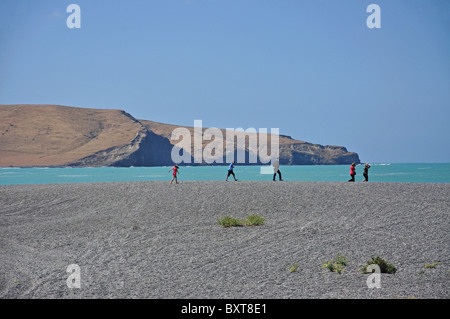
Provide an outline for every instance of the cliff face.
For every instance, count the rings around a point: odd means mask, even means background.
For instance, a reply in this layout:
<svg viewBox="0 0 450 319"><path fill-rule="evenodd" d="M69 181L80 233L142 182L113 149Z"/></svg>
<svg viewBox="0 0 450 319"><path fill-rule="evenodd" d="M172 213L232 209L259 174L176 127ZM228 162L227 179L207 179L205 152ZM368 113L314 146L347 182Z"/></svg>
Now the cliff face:
<svg viewBox="0 0 450 319"><path fill-rule="evenodd" d="M349 164L354 163L359 164L360 160L358 154L353 152L349 152L345 147L341 146L324 145L315 144L293 139L289 136L283 135L279 135L280 164L285 165L330 165ZM174 146L179 142L171 140L171 135L174 129L179 127L175 125L166 124L145 120L139 121L149 130L169 140ZM191 133L191 141L194 140L194 127L185 127ZM249 156L248 141L245 147L245 157L248 161ZM224 139L227 134L227 130L221 129L220 131ZM203 141L202 146L203 150L207 146L210 141ZM226 146L223 145L222 153L226 154ZM237 150L235 150L235 160L237 160ZM191 154L194 154L194 150L191 146ZM261 164L259 158L256 164ZM251 137L253 134L249 132L248 136ZM226 163L224 154L223 162ZM270 136L267 140L270 142ZM203 132L207 129L204 127ZM270 143L268 147L270 150Z"/></svg>
<svg viewBox="0 0 450 319"><path fill-rule="evenodd" d="M137 119L122 110L102 110L50 105L0 105L0 166L119 166L123 167L134 166L159 166L172 165L171 151L178 142L171 140L171 133L178 126ZM295 140L287 136L280 135L280 163L284 165L341 164L360 163L358 155L341 146L324 146ZM187 156L190 160L190 165L194 165L193 146ZM242 148L248 164L249 154L248 144ZM190 132L193 142L194 132L193 127L185 127ZM202 150L208 145L210 141L202 141ZM224 144L222 162L226 163ZM234 157L237 161L238 150L234 149ZM225 138L227 131L220 130ZM262 163L258 158L258 164Z"/></svg>
<svg viewBox="0 0 450 319"><path fill-rule="evenodd" d="M342 146L336 146L328 145L324 146L317 144L313 144L305 142L298 144L293 139L291 145L287 140L284 145L280 146L280 163L287 165L328 165L349 164L353 163L359 164L360 160L358 154L353 152L348 152L346 148Z"/></svg>

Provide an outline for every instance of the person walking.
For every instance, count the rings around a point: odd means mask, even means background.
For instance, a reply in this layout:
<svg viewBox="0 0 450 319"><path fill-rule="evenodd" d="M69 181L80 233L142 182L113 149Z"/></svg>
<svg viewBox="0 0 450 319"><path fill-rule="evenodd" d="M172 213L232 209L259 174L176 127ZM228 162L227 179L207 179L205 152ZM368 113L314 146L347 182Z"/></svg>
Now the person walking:
<svg viewBox="0 0 450 319"><path fill-rule="evenodd" d="M235 161L234 161L229 165L228 172L227 176L226 179L227 182L230 175L233 175L234 180L237 181L237 179L236 178L233 170L234 168Z"/></svg>
<svg viewBox="0 0 450 319"><path fill-rule="evenodd" d="M351 179L347 181L349 182L355 182L356 168L356 164L354 163L352 163L350 169L350 173Z"/></svg>
<svg viewBox="0 0 450 319"><path fill-rule="evenodd" d="M363 174L364 178L364 182L368 182L368 171L371 166L367 163L365 163Z"/></svg>
<svg viewBox="0 0 450 319"><path fill-rule="evenodd" d="M169 172L173 170L173 177L170 183L171 185L174 180L175 180L176 184L180 184L179 183L177 179L177 174L179 174L179 168L176 164L172 169L169 170Z"/></svg>
<svg viewBox="0 0 450 319"><path fill-rule="evenodd" d="M279 157L277 157L275 161L272 162L274 163L272 163L274 171L273 180L274 181L276 180L276 176L278 172L279 177L279 181L283 181L282 178L281 173L279 169Z"/></svg>

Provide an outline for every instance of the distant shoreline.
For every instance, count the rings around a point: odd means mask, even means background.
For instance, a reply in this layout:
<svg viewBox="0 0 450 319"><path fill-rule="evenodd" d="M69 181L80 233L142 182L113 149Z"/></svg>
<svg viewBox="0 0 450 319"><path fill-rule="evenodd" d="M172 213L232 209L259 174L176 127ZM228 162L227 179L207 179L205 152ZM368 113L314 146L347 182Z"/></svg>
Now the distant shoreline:
<svg viewBox="0 0 450 319"><path fill-rule="evenodd" d="M31 166L0 166L0 169L15 168L100 168L104 167L113 168L130 168L137 167L135 168L158 167L169 167L174 165L166 165L144 166L90 166L68 165L53 165ZM450 162L400 162L386 163L382 162L378 163L366 162L362 162L355 165L360 166L366 163L370 163L372 165L385 165L400 164L404 165L413 164L411 165L420 164L450 164ZM217 163L213 165L209 164L185 163L181 163L177 166L190 167L207 167L224 166L228 166L230 163ZM287 164L281 166L325 166L348 166L351 164ZM271 164L237 164L240 166L267 166Z"/></svg>
<svg viewBox="0 0 450 319"><path fill-rule="evenodd" d="M0 185L23 184L37 184L60 183L142 181L163 181L170 180L171 176L168 172L172 166L132 167L115 167L111 166L97 167L72 167L62 166L56 167L41 166L37 167L4 167L0 169ZM420 164L410 163L403 164L393 163L372 163L369 172L369 182L422 183L450 183L450 163L424 163ZM349 178L350 166L344 165L281 165L280 168L284 182L291 182L295 181L304 182L347 182ZM180 181L224 181L228 170L228 165L217 165L195 166L180 166ZM235 171L237 178L241 181L273 181L273 170L270 165L242 165L236 164ZM355 182L359 183L364 180L362 165L358 165L356 169L356 177ZM276 176L277 182L280 176Z"/></svg>

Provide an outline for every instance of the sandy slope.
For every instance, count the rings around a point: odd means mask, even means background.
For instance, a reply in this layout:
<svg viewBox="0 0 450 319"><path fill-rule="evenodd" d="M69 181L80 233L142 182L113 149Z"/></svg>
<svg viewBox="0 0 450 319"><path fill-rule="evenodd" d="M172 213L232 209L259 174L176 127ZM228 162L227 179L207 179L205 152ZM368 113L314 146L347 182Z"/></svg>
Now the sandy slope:
<svg viewBox="0 0 450 319"><path fill-rule="evenodd" d="M0 166L42 166L65 165L102 150L127 144L134 139L141 126L120 110L108 110L81 108L52 105L0 105Z"/></svg>
<svg viewBox="0 0 450 319"><path fill-rule="evenodd" d="M255 182L187 182L173 186L166 182L146 182L0 186L0 298L281 298L449 298L449 241L450 186L446 184ZM399 268L395 275L381 275L381 289L369 289L366 284L367 276L357 271L373 255L380 255ZM266 218L266 225L257 227L221 228L215 221L226 215L242 218L255 213ZM332 273L319 268L322 263L338 254L344 254L350 261L343 274ZM81 289L68 289L66 282L69 275L65 270L69 264L78 264L81 270ZM436 269L424 269L424 263L440 262ZM298 272L288 273L287 267L299 263Z"/></svg>

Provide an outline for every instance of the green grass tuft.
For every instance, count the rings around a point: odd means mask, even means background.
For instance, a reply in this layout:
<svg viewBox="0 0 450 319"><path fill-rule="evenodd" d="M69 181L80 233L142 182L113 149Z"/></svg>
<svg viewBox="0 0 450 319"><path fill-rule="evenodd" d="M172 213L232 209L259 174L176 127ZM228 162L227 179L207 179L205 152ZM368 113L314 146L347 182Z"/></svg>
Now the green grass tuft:
<svg viewBox="0 0 450 319"><path fill-rule="evenodd" d="M251 226L260 226L264 224L265 220L263 217L256 215L250 215L244 220L237 219L230 216L226 216L221 218L217 223L223 227L230 227Z"/></svg>
<svg viewBox="0 0 450 319"><path fill-rule="evenodd" d="M322 264L321 268L323 269L327 269L332 272L341 273L346 270L343 268L347 265L348 261L345 256L341 255L338 254L335 258L335 260L333 261L326 261L326 262Z"/></svg>
<svg viewBox="0 0 450 319"><path fill-rule="evenodd" d="M288 266L288 270L290 273L295 272L297 272L299 264L298 266L298 263L296 263L293 265Z"/></svg>
<svg viewBox="0 0 450 319"><path fill-rule="evenodd" d="M260 226L264 224L265 220L264 218L258 215L251 215L247 217L246 221L245 221L247 226Z"/></svg>
<svg viewBox="0 0 450 319"><path fill-rule="evenodd" d="M243 226L243 222L242 221L229 216L224 216L226 217L222 217L217 223L223 227L236 227Z"/></svg>
<svg viewBox="0 0 450 319"><path fill-rule="evenodd" d="M435 269L436 267L439 263L437 261L436 263L430 264L425 264L425 268L428 269Z"/></svg>

